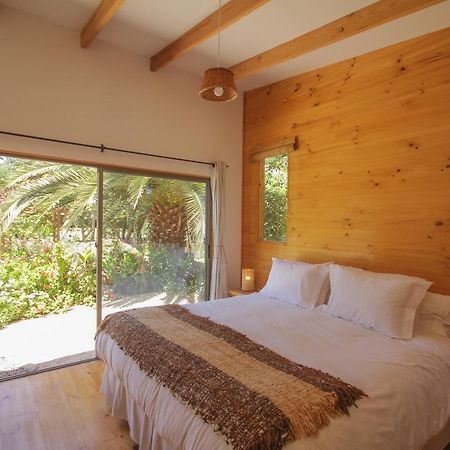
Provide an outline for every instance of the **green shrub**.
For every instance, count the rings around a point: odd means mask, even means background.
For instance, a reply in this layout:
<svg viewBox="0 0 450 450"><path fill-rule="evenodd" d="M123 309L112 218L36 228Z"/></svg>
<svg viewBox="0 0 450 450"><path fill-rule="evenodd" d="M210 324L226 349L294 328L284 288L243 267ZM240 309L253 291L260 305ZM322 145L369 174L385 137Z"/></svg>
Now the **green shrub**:
<svg viewBox="0 0 450 450"><path fill-rule="evenodd" d="M184 249L162 246L141 245L140 250L127 244L115 242L107 243L104 248L103 270L104 274L104 283L107 287L106 295L110 300L121 296L143 294L149 292L160 293L164 292L171 295L185 295L196 293L202 296L204 291L205 267L204 263L195 260L192 254L186 253Z"/></svg>
<svg viewBox="0 0 450 450"><path fill-rule="evenodd" d="M189 253L185 253L183 249L161 246L153 247L149 247L146 257L146 272L157 277L160 285L160 290L169 294L178 294L182 295L191 294L197 292L202 296L203 295L205 274L204 275L205 267L204 263L195 261L193 255Z"/></svg>
<svg viewBox="0 0 450 450"><path fill-rule="evenodd" d="M94 243L53 243L45 239L21 241L14 239L3 245L0 255L0 329L17 320L39 317L54 312L63 312L75 305L94 305L96 297L96 255ZM182 295L197 293L203 297L205 264L194 259L193 255L181 249L160 246L154 247L142 245L140 250L128 244L116 241L106 241L104 248L104 300L113 300L118 297L152 292Z"/></svg>
<svg viewBox="0 0 450 450"><path fill-rule="evenodd" d="M0 328L16 320L41 316L53 312L66 310L75 305L92 305L95 301L95 254L91 249L66 252L61 244L56 244L51 247L28 243L28 245L12 248L7 251L2 251L0 258Z"/></svg>
<svg viewBox="0 0 450 450"><path fill-rule="evenodd" d="M0 329L17 320L42 316L54 312L63 312L75 305L94 305L96 296L96 272L95 261L96 255L93 243L54 243L43 241L21 241L15 240L3 247L0 256ZM142 251L121 242L113 241L105 243L103 264L104 269L105 299L113 300L118 297L152 292L182 295L198 293L201 298L204 294L205 264L194 259L193 255L181 249L159 246L155 247L143 246Z"/></svg>

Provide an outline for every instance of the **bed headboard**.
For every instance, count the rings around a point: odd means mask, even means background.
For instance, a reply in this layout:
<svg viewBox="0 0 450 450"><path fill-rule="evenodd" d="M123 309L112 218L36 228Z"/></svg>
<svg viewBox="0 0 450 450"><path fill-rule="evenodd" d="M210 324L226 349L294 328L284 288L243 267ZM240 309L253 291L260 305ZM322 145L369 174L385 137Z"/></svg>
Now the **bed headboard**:
<svg viewBox="0 0 450 450"><path fill-rule="evenodd" d="M270 269L272 256L315 262L332 261L380 272L393 272L423 277L433 282L432 291L450 294L450 28L433 33L245 93L244 121L243 208L243 266L255 268L257 286L264 285ZM260 165L249 156L262 146L279 138L299 136L299 150L289 154L288 236L285 245L259 241L260 201Z"/></svg>

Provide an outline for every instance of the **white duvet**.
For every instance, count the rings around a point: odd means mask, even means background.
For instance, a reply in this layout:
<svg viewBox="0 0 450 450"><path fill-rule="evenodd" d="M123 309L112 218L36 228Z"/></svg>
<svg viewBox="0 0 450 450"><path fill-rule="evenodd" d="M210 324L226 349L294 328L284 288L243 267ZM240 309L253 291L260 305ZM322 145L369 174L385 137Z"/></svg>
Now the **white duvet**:
<svg viewBox="0 0 450 450"><path fill-rule="evenodd" d="M306 310L294 305L254 294L246 296L185 306L194 313L209 318L243 333L251 339L298 363L324 371L363 390L369 397L358 401L357 406L350 409L350 417L344 416L335 419L316 436L296 441L286 446L286 450L344 449L349 450L384 450L421 449L428 440L443 429L450 417L450 339L439 335L415 333L412 340L399 340L390 338L320 311ZM141 450L177 449L196 450L229 449L225 441L187 407L175 399L169 391L145 375L129 357L105 334L100 334L96 342L97 354L108 364L102 388L113 414L129 419L132 438L141 445Z"/></svg>

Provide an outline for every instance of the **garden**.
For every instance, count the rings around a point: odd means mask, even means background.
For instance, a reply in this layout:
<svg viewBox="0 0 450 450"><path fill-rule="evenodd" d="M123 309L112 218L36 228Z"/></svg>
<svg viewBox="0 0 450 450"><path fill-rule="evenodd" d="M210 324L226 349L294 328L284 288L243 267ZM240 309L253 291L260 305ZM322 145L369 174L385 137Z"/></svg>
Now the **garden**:
<svg viewBox="0 0 450 450"><path fill-rule="evenodd" d="M76 305L94 305L96 298L96 234L97 170L88 167L9 158L0 158L0 329L15 321L68 310ZM109 303L131 296L161 293L194 301L202 300L205 295L205 200L206 192L204 183L110 172L104 173L103 281L103 301Z"/></svg>

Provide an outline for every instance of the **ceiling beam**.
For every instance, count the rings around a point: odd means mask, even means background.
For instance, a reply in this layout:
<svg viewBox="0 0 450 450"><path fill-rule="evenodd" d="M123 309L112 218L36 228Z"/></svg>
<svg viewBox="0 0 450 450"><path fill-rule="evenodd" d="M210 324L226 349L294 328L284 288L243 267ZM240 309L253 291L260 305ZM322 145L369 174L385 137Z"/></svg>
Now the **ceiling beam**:
<svg viewBox="0 0 450 450"><path fill-rule="evenodd" d="M150 66L152 71L156 71L168 64L214 35L218 33L219 29L219 11L221 15L221 24L220 29L223 30L261 6L270 0L229 0L226 4L204 19L192 28L159 52L151 57L151 61Z"/></svg>
<svg viewBox="0 0 450 450"><path fill-rule="evenodd" d="M100 32L109 22L125 0L101 0L101 2L81 32L80 39L80 44L82 48L87 48Z"/></svg>
<svg viewBox="0 0 450 450"><path fill-rule="evenodd" d="M242 78L297 57L378 26L439 3L446 0L380 0L361 9L351 13L325 25L250 58L228 68L233 72L236 79Z"/></svg>

